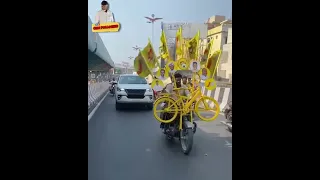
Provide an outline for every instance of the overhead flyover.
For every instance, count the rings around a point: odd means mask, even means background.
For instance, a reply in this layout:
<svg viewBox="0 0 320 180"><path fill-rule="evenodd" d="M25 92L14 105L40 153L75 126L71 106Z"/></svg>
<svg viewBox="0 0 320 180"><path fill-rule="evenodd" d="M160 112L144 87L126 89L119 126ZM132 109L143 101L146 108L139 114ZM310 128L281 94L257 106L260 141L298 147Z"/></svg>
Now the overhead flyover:
<svg viewBox="0 0 320 180"><path fill-rule="evenodd" d="M88 17L88 70L93 71L109 71L110 69L115 67L114 63L111 58L99 34L97 32L96 34L92 32L92 22L89 16ZM96 35L97 37L94 36Z"/></svg>

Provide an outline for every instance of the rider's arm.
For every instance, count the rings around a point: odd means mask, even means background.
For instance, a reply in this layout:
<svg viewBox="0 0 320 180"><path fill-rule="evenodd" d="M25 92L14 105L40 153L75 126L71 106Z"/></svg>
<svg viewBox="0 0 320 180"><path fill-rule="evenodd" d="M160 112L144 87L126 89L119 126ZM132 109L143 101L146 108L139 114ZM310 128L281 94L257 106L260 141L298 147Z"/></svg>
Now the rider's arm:
<svg viewBox="0 0 320 180"><path fill-rule="evenodd" d="M173 85L172 84L168 84L165 88L165 91L168 93L172 93L173 91Z"/></svg>
<svg viewBox="0 0 320 180"><path fill-rule="evenodd" d="M185 94L188 98L190 95L190 94L189 90L185 90Z"/></svg>
<svg viewBox="0 0 320 180"><path fill-rule="evenodd" d="M187 86L183 85L185 86L181 86L184 88L184 95L188 97L190 96L190 91L189 91Z"/></svg>

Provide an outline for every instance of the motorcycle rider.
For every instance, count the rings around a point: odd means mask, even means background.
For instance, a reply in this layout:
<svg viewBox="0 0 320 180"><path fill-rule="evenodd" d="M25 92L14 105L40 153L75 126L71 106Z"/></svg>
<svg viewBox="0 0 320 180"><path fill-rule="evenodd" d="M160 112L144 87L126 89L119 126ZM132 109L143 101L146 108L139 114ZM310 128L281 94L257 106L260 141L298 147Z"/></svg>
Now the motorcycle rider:
<svg viewBox="0 0 320 180"><path fill-rule="evenodd" d="M165 90L166 92L171 94L174 99L176 99L175 96L176 98L176 93L178 93L177 91L173 90L175 87L176 85L176 88L182 88L184 89L180 89L179 92L181 96L187 96L187 98L190 94L189 90L187 90L188 87L181 82L182 80L182 75L179 73L177 71L174 75L174 79L172 77L171 82L173 83L169 83L166 87ZM174 85L174 80L175 78L175 83Z"/></svg>
<svg viewBox="0 0 320 180"><path fill-rule="evenodd" d="M171 76L171 81L172 83L167 84L167 85L163 91L165 93L170 93L172 98L176 100L178 99L177 94L178 93L176 89L175 91L174 88L184 88L179 90L180 96L187 96L187 98L190 94L189 90L187 89L188 87L181 82L182 80L182 75L180 73L176 72L174 75L174 79ZM170 113L161 113L162 120L163 119L170 119ZM164 123L161 123L160 127L162 128L164 125ZM179 116L177 116L177 119L179 119ZM166 105L162 107L165 108L166 106ZM174 85L174 80L175 78L175 83Z"/></svg>
<svg viewBox="0 0 320 180"><path fill-rule="evenodd" d="M187 85L187 76L183 76L182 81L183 84L186 85Z"/></svg>
<svg viewBox="0 0 320 180"><path fill-rule="evenodd" d="M111 83L111 84L116 83L115 77L113 77Z"/></svg>
<svg viewBox="0 0 320 180"><path fill-rule="evenodd" d="M111 84L110 89L111 92L114 92L114 84L117 84L117 80L116 82L115 77L113 77L111 82L109 83Z"/></svg>
<svg viewBox="0 0 320 180"><path fill-rule="evenodd" d="M224 111L225 118L229 121L233 122L232 121L232 101L230 101L227 106L227 107Z"/></svg>
<svg viewBox="0 0 320 180"><path fill-rule="evenodd" d="M231 133L232 131L232 101L230 101L227 105L226 109L224 110L224 114L227 121L226 122L222 121L223 124L227 126L227 128Z"/></svg>

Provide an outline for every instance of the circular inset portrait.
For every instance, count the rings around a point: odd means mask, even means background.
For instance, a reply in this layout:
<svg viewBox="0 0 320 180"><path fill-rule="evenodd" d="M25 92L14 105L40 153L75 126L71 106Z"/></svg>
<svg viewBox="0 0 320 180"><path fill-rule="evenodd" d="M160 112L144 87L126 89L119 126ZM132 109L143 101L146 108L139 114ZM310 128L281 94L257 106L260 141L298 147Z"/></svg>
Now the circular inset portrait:
<svg viewBox="0 0 320 180"><path fill-rule="evenodd" d="M161 68L163 69L159 69L157 73L157 78L161 80L163 80L167 79L169 75L168 76L168 71L165 70L167 69Z"/></svg>
<svg viewBox="0 0 320 180"><path fill-rule="evenodd" d="M193 72L198 72L200 69L200 62L193 60L191 61L190 62L190 70Z"/></svg>
<svg viewBox="0 0 320 180"><path fill-rule="evenodd" d="M194 73L193 72L191 81L193 85L193 87L197 88L195 87L198 87L200 84L200 75L198 73Z"/></svg>
<svg viewBox="0 0 320 180"><path fill-rule="evenodd" d="M207 90L214 90L216 87L216 83L214 79L212 78L210 78L206 80L204 84L204 85Z"/></svg>
<svg viewBox="0 0 320 180"><path fill-rule="evenodd" d="M167 71L171 72L169 73L174 73L176 70L176 65L174 61L169 61L166 66Z"/></svg>
<svg viewBox="0 0 320 180"><path fill-rule="evenodd" d="M187 70L189 66L188 65L187 60L183 58L182 58L180 59L179 59L177 63L178 63L178 66L180 70Z"/></svg>
<svg viewBox="0 0 320 180"><path fill-rule="evenodd" d="M199 73L201 80L207 80L210 76L211 73L210 72L208 68L202 68Z"/></svg>
<svg viewBox="0 0 320 180"><path fill-rule="evenodd" d="M158 92L163 90L164 86L164 84L161 80L157 79L156 79L152 81L151 85L152 89Z"/></svg>

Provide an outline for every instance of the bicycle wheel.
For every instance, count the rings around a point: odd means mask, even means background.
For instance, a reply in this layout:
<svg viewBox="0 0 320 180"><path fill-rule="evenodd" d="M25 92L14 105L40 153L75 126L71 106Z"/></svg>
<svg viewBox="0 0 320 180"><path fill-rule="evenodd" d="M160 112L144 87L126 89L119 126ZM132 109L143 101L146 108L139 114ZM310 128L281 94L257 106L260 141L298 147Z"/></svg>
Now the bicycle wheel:
<svg viewBox="0 0 320 180"><path fill-rule="evenodd" d="M220 112L220 107L218 102L213 98L205 96L204 96L200 98L198 102L197 100L195 107L195 111L198 116L201 120L207 121L211 121L215 120L218 116ZM212 104L213 104L213 106L209 106Z"/></svg>
<svg viewBox="0 0 320 180"><path fill-rule="evenodd" d="M172 98L166 97L159 97L154 103L153 111L154 115L155 118L160 122L165 123L169 123L175 120L178 114L178 107L174 100ZM161 119L164 117L164 113L166 113L170 114L171 119Z"/></svg>

